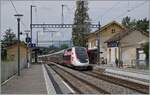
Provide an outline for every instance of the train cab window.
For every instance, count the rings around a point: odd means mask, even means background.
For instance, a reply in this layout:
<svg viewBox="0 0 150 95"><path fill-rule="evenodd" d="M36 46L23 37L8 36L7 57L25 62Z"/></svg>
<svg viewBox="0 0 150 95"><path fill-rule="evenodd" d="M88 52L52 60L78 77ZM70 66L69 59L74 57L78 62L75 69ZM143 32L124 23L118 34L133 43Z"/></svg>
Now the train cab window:
<svg viewBox="0 0 150 95"><path fill-rule="evenodd" d="M85 48L75 48L75 51L77 55L77 57L83 59L87 59L88 58L87 53Z"/></svg>
<svg viewBox="0 0 150 95"><path fill-rule="evenodd" d="M67 60L65 61L69 60L67 61L71 60L71 56L63 56L63 60Z"/></svg>

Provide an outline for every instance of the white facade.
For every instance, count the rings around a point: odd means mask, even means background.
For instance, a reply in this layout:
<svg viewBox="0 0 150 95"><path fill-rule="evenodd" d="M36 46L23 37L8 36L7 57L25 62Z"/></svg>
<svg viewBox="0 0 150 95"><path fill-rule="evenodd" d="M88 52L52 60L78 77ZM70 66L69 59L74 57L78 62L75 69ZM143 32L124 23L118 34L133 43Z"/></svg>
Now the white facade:
<svg viewBox="0 0 150 95"><path fill-rule="evenodd" d="M118 47L109 47L111 48L107 48L107 63L110 64L115 64L116 57L118 60L119 58L119 51Z"/></svg>
<svg viewBox="0 0 150 95"><path fill-rule="evenodd" d="M136 31L133 31L129 33L125 36L123 36L119 41L120 43L119 50L118 47L107 47L107 63L109 64L113 64L115 63L115 59L118 58L119 58L119 53L120 55L120 60L124 61L123 62L123 65L129 65L127 66L134 64L136 64L138 60L142 60L144 61L146 57L146 56L143 51L142 48L143 48L142 45L143 44L146 42L148 42L149 37L142 32L138 31L134 30ZM119 51L120 49L120 53Z"/></svg>

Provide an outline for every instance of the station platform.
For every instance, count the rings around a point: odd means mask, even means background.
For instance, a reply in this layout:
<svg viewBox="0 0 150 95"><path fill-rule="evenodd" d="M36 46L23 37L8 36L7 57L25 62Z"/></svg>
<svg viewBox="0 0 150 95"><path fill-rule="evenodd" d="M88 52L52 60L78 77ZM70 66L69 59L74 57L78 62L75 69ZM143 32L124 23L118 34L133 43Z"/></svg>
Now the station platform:
<svg viewBox="0 0 150 95"><path fill-rule="evenodd" d="M35 64L33 65L32 65L28 68L26 68L22 70L21 71L21 75L19 76L15 75L10 79L6 82L2 84L1 89L1 93L4 94L48 94L48 92L51 92L51 94L55 94L55 92L53 88L52 84L48 78L48 75L43 65L39 64Z"/></svg>
<svg viewBox="0 0 150 95"><path fill-rule="evenodd" d="M114 66L106 65L99 65L95 64L93 65L95 69L103 69L105 74L116 77L132 81L146 85L149 85L149 81L150 77L149 70L142 70L130 68L119 68Z"/></svg>

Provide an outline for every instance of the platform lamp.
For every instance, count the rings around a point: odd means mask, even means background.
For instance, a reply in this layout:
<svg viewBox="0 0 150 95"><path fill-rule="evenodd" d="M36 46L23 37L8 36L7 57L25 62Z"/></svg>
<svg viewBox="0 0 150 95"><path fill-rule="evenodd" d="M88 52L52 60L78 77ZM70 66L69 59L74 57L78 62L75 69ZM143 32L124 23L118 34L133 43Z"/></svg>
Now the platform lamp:
<svg viewBox="0 0 150 95"><path fill-rule="evenodd" d="M18 59L18 76L20 76L20 33L21 35L20 30L20 20L22 16L23 18L23 15L21 14L17 14L13 15L17 18L18 28L18 42L17 40L18 44L17 45L18 49L17 47Z"/></svg>

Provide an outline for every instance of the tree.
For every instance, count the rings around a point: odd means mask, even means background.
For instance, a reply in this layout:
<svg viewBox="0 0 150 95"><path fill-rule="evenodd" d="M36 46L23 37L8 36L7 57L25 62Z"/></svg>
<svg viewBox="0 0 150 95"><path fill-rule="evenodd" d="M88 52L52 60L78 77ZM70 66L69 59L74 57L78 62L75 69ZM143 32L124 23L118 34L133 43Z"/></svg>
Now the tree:
<svg viewBox="0 0 150 95"><path fill-rule="evenodd" d="M127 16L125 17L124 17L122 21L122 25L123 25L127 28L129 29L137 27L136 26L136 20L135 19L131 20L131 18Z"/></svg>
<svg viewBox="0 0 150 95"><path fill-rule="evenodd" d="M68 47L68 45L66 44L62 44L60 48L63 49L67 49Z"/></svg>
<svg viewBox="0 0 150 95"><path fill-rule="evenodd" d="M131 20L131 18L127 16L128 17L124 17L122 21L122 26L123 24L126 28L130 29L134 29L132 28L137 29L138 29L142 30L146 32L148 32L149 26L149 21L146 19L148 18L146 18L139 20L134 20L136 19Z"/></svg>
<svg viewBox="0 0 150 95"><path fill-rule="evenodd" d="M139 20L137 21L136 26L138 28L146 32L148 32L149 26L149 20L148 22L147 18L143 18L145 19Z"/></svg>
<svg viewBox="0 0 150 95"><path fill-rule="evenodd" d="M17 42L17 39L14 33L10 31L12 31L12 29L7 29L4 36L2 37L4 37L2 41L2 45L5 47L9 46Z"/></svg>
<svg viewBox="0 0 150 95"><path fill-rule="evenodd" d="M4 36L2 37L4 37L2 41L1 39L2 42L1 47L2 52L1 53L2 58L1 56L2 60L6 60L7 58L7 52L6 47L7 47L17 42L17 39L14 33L10 31L12 31L12 29L8 28L10 29L7 29Z"/></svg>
<svg viewBox="0 0 150 95"><path fill-rule="evenodd" d="M146 55L146 60L150 59L149 58L149 42L146 42L148 43L144 44L143 48L144 52Z"/></svg>
<svg viewBox="0 0 150 95"><path fill-rule="evenodd" d="M122 26L123 24L126 28L130 28L130 26L131 21L130 17L126 16L127 17L124 17L122 21Z"/></svg>
<svg viewBox="0 0 150 95"><path fill-rule="evenodd" d="M79 0L77 2L76 0L76 5L77 7L75 12L74 23L75 26L72 28L72 38L74 46L81 46L86 47L86 44L87 40L85 36L86 34L90 32L90 23L91 25L90 20L88 13L88 3L87 1Z"/></svg>

